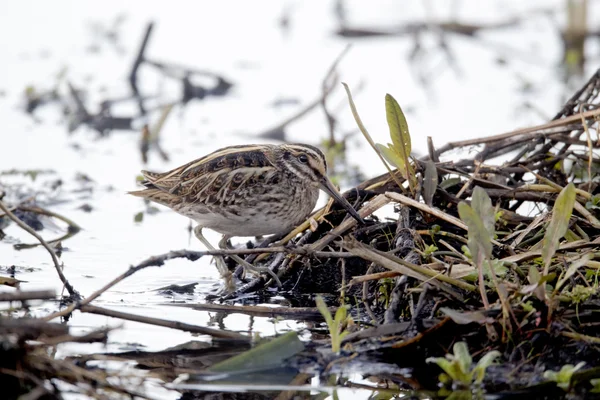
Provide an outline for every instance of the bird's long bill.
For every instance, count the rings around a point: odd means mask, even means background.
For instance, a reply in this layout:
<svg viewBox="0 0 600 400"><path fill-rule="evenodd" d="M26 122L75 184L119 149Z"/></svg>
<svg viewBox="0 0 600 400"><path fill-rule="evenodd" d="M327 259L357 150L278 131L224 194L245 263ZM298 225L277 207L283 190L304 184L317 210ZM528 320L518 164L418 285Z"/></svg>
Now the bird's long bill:
<svg viewBox="0 0 600 400"><path fill-rule="evenodd" d="M321 188L331 196L347 210L359 223L364 224L364 222L360 216L357 212L347 200L342 197L333 184L328 178L329 177L324 176L321 181Z"/></svg>

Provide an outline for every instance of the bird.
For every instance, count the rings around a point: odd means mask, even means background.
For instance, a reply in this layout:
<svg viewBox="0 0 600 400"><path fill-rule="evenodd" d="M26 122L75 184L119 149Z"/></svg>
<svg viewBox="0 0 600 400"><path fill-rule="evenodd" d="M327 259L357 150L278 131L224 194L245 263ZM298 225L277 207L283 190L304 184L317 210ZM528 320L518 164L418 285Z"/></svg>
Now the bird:
<svg viewBox="0 0 600 400"><path fill-rule="evenodd" d="M306 220L315 207L321 188L339 203L360 223L365 223L358 213L338 191L327 175L327 163L323 152L316 147L306 144L249 144L225 147L167 172L161 173L142 171L144 189L129 192L129 194L161 204L193 220L198 224L194 229L194 234L203 245L211 250L215 249L201 232L204 227L224 235L218 246L225 249L230 238L240 236L261 236L287 233ZM224 282L224 292L232 292L235 288L231 273L226 266L222 256L215 256L217 268ZM279 285L279 279L270 269L253 266L239 257L233 256L234 260L248 270L255 273L268 272Z"/></svg>

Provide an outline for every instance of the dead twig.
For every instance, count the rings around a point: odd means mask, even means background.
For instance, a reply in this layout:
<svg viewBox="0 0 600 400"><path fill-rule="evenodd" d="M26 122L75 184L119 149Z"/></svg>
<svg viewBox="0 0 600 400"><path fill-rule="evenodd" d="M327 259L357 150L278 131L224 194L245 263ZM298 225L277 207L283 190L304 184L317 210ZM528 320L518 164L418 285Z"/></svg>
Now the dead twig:
<svg viewBox="0 0 600 400"><path fill-rule="evenodd" d="M36 238L47 251L50 255L55 268L60 279L64 286L67 290L72 299L81 299L80 295L69 282L63 273L61 264L59 262L55 252L46 241L31 228L12 213L1 199L0 201L0 209L14 222L21 228Z"/></svg>
<svg viewBox="0 0 600 400"><path fill-rule="evenodd" d="M248 341L252 339L250 336L239 334L239 333L222 329L216 329L189 324L181 322L137 315L129 313L112 310L101 307L90 305L84 305L79 308L83 312L107 316L119 319L143 323L151 325L165 327L178 330L210 336L214 338L231 340Z"/></svg>

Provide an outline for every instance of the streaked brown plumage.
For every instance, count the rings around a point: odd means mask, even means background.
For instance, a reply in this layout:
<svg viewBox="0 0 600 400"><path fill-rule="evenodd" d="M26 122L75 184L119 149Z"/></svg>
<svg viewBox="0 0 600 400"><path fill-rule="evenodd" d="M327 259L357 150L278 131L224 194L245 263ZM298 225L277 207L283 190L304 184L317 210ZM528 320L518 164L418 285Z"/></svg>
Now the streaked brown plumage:
<svg viewBox="0 0 600 400"><path fill-rule="evenodd" d="M323 153L313 146L302 144L285 144L281 145L253 145L235 146L224 148L165 173L141 172L146 179L143 183L146 189L129 193L167 206L181 214L194 220L199 224L195 231L199 239L206 245L211 247L201 233L203 226L225 235L219 246L224 246L230 236L254 236L285 233L304 221L314 208L321 188L327 192L339 202L356 218L361 221L360 217L348 202L341 197L327 176L327 165ZM217 260L221 274L225 275L224 266Z"/></svg>

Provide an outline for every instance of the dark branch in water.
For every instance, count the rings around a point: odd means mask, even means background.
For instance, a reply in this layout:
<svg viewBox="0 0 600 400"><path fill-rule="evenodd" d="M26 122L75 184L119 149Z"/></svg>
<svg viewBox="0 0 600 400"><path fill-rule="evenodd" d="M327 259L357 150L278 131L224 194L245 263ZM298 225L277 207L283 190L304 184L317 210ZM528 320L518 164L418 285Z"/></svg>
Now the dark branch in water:
<svg viewBox="0 0 600 400"><path fill-rule="evenodd" d="M89 305L80 307L80 311L94 314L107 316L119 319L137 322L179 330L194 333L206 335L216 338L221 339L237 340L246 342L251 340L250 336L244 335L234 332L220 329L216 329L189 324L181 322L137 315L129 313L112 310L101 307Z"/></svg>

